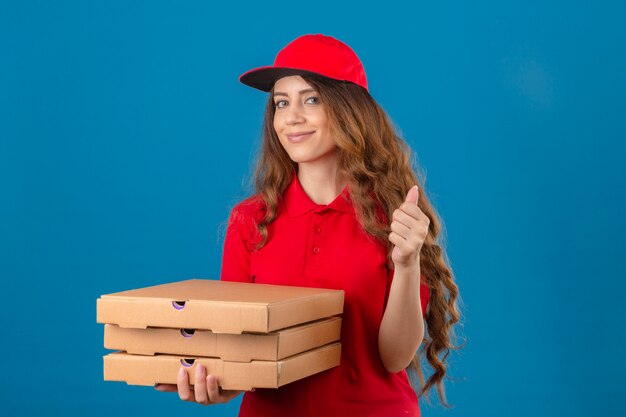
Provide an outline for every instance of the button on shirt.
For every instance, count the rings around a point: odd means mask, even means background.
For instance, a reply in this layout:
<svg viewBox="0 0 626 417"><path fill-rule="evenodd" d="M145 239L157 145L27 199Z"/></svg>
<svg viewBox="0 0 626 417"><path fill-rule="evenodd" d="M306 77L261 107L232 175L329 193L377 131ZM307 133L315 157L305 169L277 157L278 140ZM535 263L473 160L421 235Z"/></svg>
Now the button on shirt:
<svg viewBox="0 0 626 417"><path fill-rule="evenodd" d="M386 247L363 231L356 217L347 186L337 198L328 205L320 205L312 201L304 191L295 173L280 202L276 219L268 227L268 240L263 248L254 251L254 245L260 238L255 225L262 217L262 201L256 195L235 205L231 213L224 244L221 280L338 289L345 290L345 297L341 336L342 352L339 366L275 389L259 389L244 394L239 416L300 416L420 416L416 394L410 386L406 372L390 373L384 368L378 350L378 333L394 272L386 267ZM422 274L420 289L422 315L425 311L430 295Z"/></svg>

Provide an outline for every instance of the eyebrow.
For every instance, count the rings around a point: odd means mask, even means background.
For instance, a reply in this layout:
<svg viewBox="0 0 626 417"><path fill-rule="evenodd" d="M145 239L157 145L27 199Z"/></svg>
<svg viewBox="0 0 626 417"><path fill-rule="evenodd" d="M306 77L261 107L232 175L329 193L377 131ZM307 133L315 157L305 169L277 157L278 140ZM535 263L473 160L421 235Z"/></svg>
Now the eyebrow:
<svg viewBox="0 0 626 417"><path fill-rule="evenodd" d="M300 96L301 95L305 93L312 92L316 92L316 90L311 88L307 88L309 89L306 89L299 91ZM276 96L280 95L283 96L288 96L286 93L282 92L274 92L273 95Z"/></svg>

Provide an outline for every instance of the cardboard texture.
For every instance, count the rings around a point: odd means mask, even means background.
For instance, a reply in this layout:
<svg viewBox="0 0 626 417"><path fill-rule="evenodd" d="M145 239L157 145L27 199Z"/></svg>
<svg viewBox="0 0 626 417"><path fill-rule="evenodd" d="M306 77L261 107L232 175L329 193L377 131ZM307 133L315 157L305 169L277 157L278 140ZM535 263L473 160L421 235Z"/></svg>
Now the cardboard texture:
<svg viewBox="0 0 626 417"><path fill-rule="evenodd" d="M182 329L211 330L216 333L240 334L244 332L255 332L266 333L304 323L340 314L343 310L344 291L338 290L219 281L213 280L192 279L184 281L103 295L97 301L97 323L116 324L124 328L135 328L160 327Z"/></svg>
<svg viewBox="0 0 626 417"><path fill-rule="evenodd" d="M130 354L154 355L155 353L219 358L228 361L249 362L253 360L261 360L276 361L339 340L341 329L341 317L333 317L295 326L265 334L243 334L239 335L214 333L207 330L195 330L160 328L134 329L122 328L116 325L105 324L104 333L104 345L106 349L125 351Z"/></svg>
<svg viewBox="0 0 626 417"><path fill-rule="evenodd" d="M153 385L157 383L176 383L178 371L181 365L186 367L192 380L198 362L207 367L207 373L215 375L222 389L249 390L253 388L275 388L339 365L341 350L340 338L341 318L336 316L343 312L344 292L339 290L193 279L100 296L97 302L97 322L105 324L105 348L124 351L104 356L104 380L123 381L133 385Z"/></svg>
<svg viewBox="0 0 626 417"><path fill-rule="evenodd" d="M157 355L153 356L133 355L119 352L110 354L104 357L104 379L110 381L124 381L131 385L144 385L151 386L157 383L176 383L178 371L183 363L188 372L190 383L193 385L195 370L199 361L205 366L208 374L214 375L222 388L228 390L250 390L254 388L277 388L289 383L329 369L339 364L341 353L341 343L333 343L277 361L270 361L232 362L214 358L192 358L168 355Z"/></svg>

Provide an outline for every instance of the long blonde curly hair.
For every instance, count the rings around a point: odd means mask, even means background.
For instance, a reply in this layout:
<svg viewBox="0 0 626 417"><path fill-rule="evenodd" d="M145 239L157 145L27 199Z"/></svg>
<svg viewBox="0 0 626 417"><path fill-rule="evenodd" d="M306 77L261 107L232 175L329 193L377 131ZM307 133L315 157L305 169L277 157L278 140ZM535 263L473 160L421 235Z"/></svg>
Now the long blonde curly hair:
<svg viewBox="0 0 626 417"><path fill-rule="evenodd" d="M384 243L388 247L387 265L392 268L391 254L393 247L388 238L393 211L403 203L409 189L417 183L420 189L418 206L430 220L429 232L420 253L420 272L426 276L425 283L430 290L430 298L425 315L425 330L424 341L409 366L419 379L418 397L423 397L435 384L441 404L450 407L446 400L443 381L447 368L446 363L450 350L463 347L452 345L453 327L461 319L458 307L459 293L440 235L443 224L428 199L421 172L412 168L414 158L408 145L396 132L389 117L365 89L353 83L337 81L312 75L302 75L303 79L317 91L329 119L331 132L335 137L339 153L338 174L349 182L350 194L359 222L368 234ZM276 219L279 202L297 167L282 146L273 126L275 109L272 89L265 109L261 148L257 158L253 173L256 196L262 204L262 213L257 224L260 239L255 248L260 249L268 240L268 225ZM420 360L422 353L434 372L425 382Z"/></svg>

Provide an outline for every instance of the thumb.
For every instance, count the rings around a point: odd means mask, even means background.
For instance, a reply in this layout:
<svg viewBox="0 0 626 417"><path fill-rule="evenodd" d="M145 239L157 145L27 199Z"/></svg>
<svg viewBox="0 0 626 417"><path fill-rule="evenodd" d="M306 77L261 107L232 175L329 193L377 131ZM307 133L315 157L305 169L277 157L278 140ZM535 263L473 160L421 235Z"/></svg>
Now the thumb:
<svg viewBox="0 0 626 417"><path fill-rule="evenodd" d="M408 193L405 201L415 203L417 206L417 203L419 195L419 191L417 185L415 185L410 189Z"/></svg>

